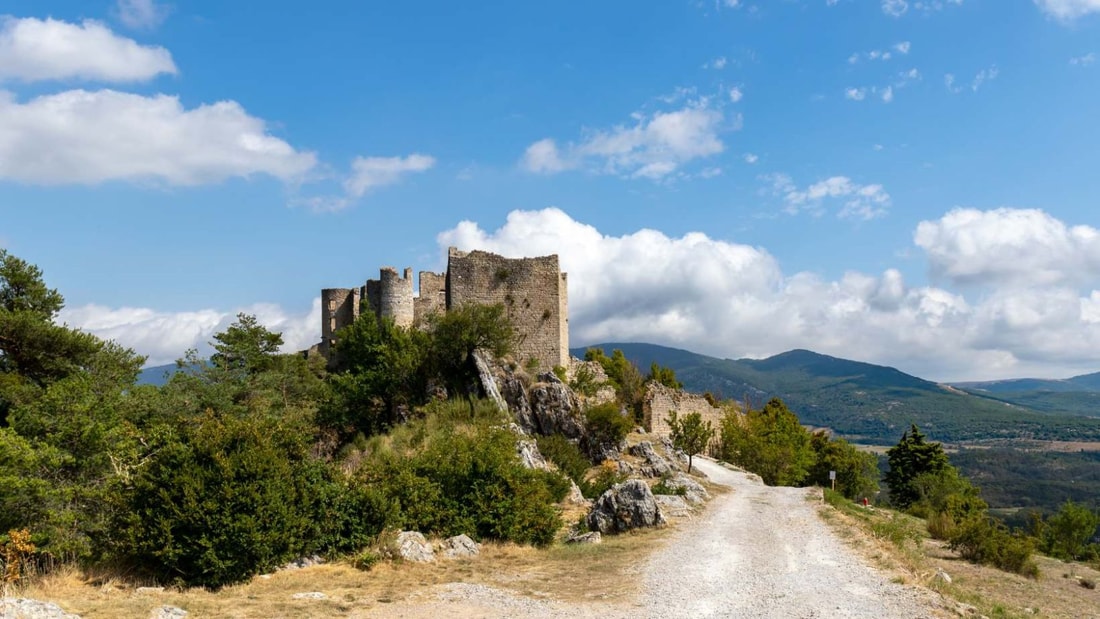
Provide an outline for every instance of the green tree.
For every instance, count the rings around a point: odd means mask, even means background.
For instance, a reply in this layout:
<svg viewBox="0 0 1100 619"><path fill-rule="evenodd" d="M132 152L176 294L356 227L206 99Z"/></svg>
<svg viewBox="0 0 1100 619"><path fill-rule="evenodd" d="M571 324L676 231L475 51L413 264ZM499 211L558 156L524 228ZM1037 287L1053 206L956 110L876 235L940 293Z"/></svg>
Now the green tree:
<svg viewBox="0 0 1100 619"><path fill-rule="evenodd" d="M238 313L236 321L224 331L215 335L213 346L216 352L211 356L211 364L225 372L239 372L249 375L264 371L272 367L274 358L283 343L282 334L272 332L259 323L256 316L243 313Z"/></svg>
<svg viewBox="0 0 1100 619"><path fill-rule="evenodd" d="M811 438L811 446L815 454L815 461L809 472L806 482L824 487L830 487L832 482L829 477L829 471L836 471L836 490L850 500L874 496L878 491L879 474L876 457L870 453L861 451L843 439L830 438L825 432L814 432Z"/></svg>
<svg viewBox="0 0 1100 619"><path fill-rule="evenodd" d="M670 429L670 437L674 447L686 453L689 458L689 473L691 472L694 455L704 452L715 435L715 430L709 421L704 421L699 413L690 413L679 419L677 411L672 411L666 420Z"/></svg>
<svg viewBox="0 0 1100 619"><path fill-rule="evenodd" d="M1071 560L1081 559L1085 549L1096 534L1100 523L1100 515L1081 504L1067 500L1054 515L1047 519L1044 531L1045 535L1041 541L1044 552L1056 557Z"/></svg>
<svg viewBox="0 0 1100 619"><path fill-rule="evenodd" d="M466 394L471 386L477 384L477 372L472 356L475 351L484 350L499 358L507 355L514 351L516 335L515 328L502 305L467 304L446 311L430 315L426 321L427 331L430 335L429 356L432 373L443 381L453 395Z"/></svg>
<svg viewBox="0 0 1100 619"><path fill-rule="evenodd" d="M633 413L636 421L641 421L645 379L635 364L625 357L624 353L618 349L613 350L612 354L609 358L602 349L596 348L586 349L585 360L599 363L610 381L615 388L620 403Z"/></svg>
<svg viewBox="0 0 1100 619"><path fill-rule="evenodd" d="M768 485L798 485L803 481L814 461L810 433L800 425L797 416L778 398L773 398L761 410L752 410L743 415L733 410L722 419L720 430L722 459L758 474Z"/></svg>
<svg viewBox="0 0 1100 619"><path fill-rule="evenodd" d="M645 378L645 382L653 381L661 384L673 389L683 389L683 384L677 378L675 372L672 368L664 367L652 361L649 373Z"/></svg>
<svg viewBox="0 0 1100 619"><path fill-rule="evenodd" d="M887 451L889 469L885 476L885 480L889 488L891 503L899 509L907 509L921 498L914 481L921 475L940 472L950 466L949 460L940 443L929 442L914 423L903 435L898 444Z"/></svg>

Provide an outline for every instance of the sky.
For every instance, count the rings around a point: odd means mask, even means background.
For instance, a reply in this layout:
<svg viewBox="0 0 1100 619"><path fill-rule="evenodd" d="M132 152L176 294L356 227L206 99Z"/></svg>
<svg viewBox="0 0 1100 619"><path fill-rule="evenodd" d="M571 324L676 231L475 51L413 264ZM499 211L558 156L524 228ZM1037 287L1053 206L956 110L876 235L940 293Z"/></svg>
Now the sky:
<svg viewBox="0 0 1100 619"><path fill-rule="evenodd" d="M887 365L938 381L1071 376L1100 368L1100 0L665 0L658 2L220 2L200 0L6 0L0 7L0 248L37 265L67 300L59 321L134 348L154 365L171 362L192 347L207 352L212 337L245 311L283 334L288 352L320 341L320 288L359 286L382 266L442 271L448 245L517 257L558 254L569 279L571 345L640 340L727 358L761 358L795 348Z"/></svg>

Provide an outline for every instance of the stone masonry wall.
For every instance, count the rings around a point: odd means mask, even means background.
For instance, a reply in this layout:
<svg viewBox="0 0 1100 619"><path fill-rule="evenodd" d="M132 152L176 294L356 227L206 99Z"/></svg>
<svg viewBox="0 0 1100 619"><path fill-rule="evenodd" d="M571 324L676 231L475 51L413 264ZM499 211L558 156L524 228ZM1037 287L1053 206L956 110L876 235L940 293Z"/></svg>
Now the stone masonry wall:
<svg viewBox="0 0 1100 619"><path fill-rule="evenodd" d="M426 317L432 313L446 310L446 274L421 271L419 275L419 296L414 299L414 323L420 324Z"/></svg>
<svg viewBox="0 0 1100 619"><path fill-rule="evenodd" d="M702 396L671 388L655 382L651 382L646 385L646 390L643 402L644 427L648 431L663 437L668 437L670 432L666 419L672 411L676 411L679 417L693 413L699 413L704 421L709 421L716 432L716 441L720 422L725 413L723 409L713 406Z"/></svg>
<svg viewBox="0 0 1100 619"><path fill-rule="evenodd" d="M525 366L534 359L540 372L551 370L556 365L569 366L566 278L560 272L557 255L534 258L511 259L481 251L463 252L451 247L449 251L447 282L447 308L455 308L467 303L502 304L514 323L521 340L516 345L516 360Z"/></svg>
<svg viewBox="0 0 1100 619"><path fill-rule="evenodd" d="M335 332L339 329L352 323L359 315L361 293L360 289L322 289L322 335L321 352L327 357L332 346L335 342Z"/></svg>

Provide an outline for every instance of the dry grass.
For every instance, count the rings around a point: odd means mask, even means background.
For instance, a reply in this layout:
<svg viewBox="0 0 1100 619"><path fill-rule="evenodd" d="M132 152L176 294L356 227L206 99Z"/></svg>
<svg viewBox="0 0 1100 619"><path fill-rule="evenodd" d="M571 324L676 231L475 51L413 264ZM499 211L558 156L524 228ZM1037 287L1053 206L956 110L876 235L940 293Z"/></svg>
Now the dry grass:
<svg viewBox="0 0 1100 619"><path fill-rule="evenodd" d="M393 603L414 599L431 586L458 582L493 586L532 598L574 602L617 602L629 599L637 593L636 571L651 551L671 533L671 527L604 538L603 545L556 545L544 550L510 544L485 544L479 557L466 560L440 560L433 564L383 562L364 572L343 563L280 572L216 591L197 589L139 592L138 587L154 584L101 573L85 573L71 567L42 578L16 595L51 601L87 619L102 617L144 617L161 605L179 606L195 617L298 618L381 612ZM326 594L325 600L293 600L292 594L317 591Z"/></svg>
<svg viewBox="0 0 1100 619"><path fill-rule="evenodd" d="M931 539L924 533L924 521L891 510L863 508L852 504L824 508L822 515L845 540L880 568L889 572L895 582L924 587L941 595L943 608L959 613L966 605L975 607L981 615L994 618L1044 617L1073 619L1100 618L1100 591L1088 589L1080 584L1082 580L1097 580L1100 572L1083 564L1070 564L1040 556L1036 557L1041 573L1037 580L970 563L960 558L942 542ZM883 533L895 526L913 537L899 546ZM940 569L953 579L949 585L934 577Z"/></svg>

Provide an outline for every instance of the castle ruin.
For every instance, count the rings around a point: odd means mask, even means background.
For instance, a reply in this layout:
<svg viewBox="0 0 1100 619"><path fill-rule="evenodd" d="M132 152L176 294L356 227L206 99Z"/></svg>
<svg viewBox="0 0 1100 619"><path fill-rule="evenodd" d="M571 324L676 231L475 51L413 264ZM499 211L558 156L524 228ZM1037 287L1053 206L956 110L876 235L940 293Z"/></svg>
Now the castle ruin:
<svg viewBox="0 0 1100 619"><path fill-rule="evenodd" d="M556 365L569 366L567 291L567 274L560 272L558 255L513 259L482 251L463 252L451 246L448 251L447 271L443 274L424 271L419 272L419 295L414 295L412 269L407 267L401 275L394 267L382 267L378 280L369 280L360 288L334 288L322 290L322 340L319 351L329 358L338 330L353 323L362 311L370 311L377 316L392 319L397 326L410 327L420 324L429 314L471 304L502 304L515 327L517 336L514 354L517 362L539 368L539 372L549 371Z"/></svg>

